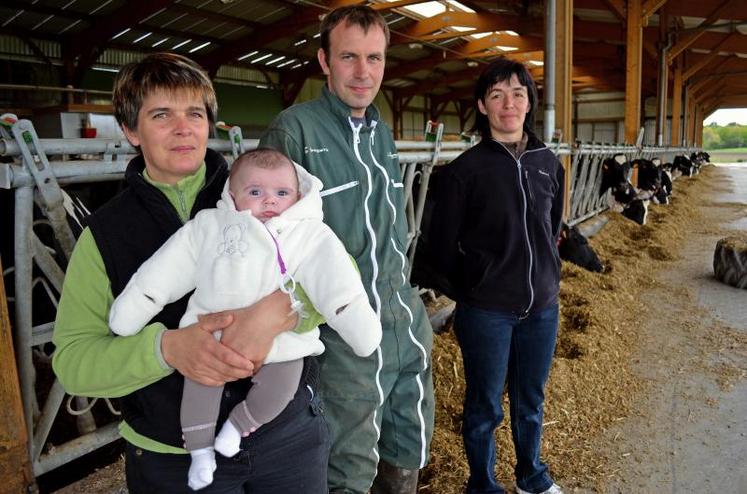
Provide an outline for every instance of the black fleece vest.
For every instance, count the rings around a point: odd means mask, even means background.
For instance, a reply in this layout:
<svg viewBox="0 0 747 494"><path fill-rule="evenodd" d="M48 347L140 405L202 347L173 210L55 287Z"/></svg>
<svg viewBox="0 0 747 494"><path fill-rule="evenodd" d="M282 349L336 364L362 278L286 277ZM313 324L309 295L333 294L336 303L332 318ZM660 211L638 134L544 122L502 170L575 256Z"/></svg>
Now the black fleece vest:
<svg viewBox="0 0 747 494"><path fill-rule="evenodd" d="M144 162L140 155L129 163L124 177L128 187L92 215L89 226L103 259L114 297L119 295L137 269L174 233L183 225L172 205L162 193L143 178ZM183 446L180 418L180 408L184 377L176 371L168 376L121 398L122 418L139 434L162 443L177 447ZM205 158L207 168L205 186L199 193L190 214L191 219L202 209L215 207L228 177L227 163L220 154L208 149ZM251 385L251 379L244 379L226 384L221 402L218 424L222 424L234 406L244 400ZM179 322L186 309L190 293L178 301L166 306L151 322L160 322L170 329L178 328ZM318 380L318 369L315 359L307 358L299 389L304 389L307 383L315 387Z"/></svg>
<svg viewBox="0 0 747 494"><path fill-rule="evenodd" d="M144 162L141 155L130 162L125 173L126 188L91 216L89 226L103 259L114 297L119 295L139 266L153 254L166 240L182 226L182 222L174 208L162 193L143 178ZM184 379L177 371L162 379L121 398L122 418L138 433L160 442L178 447L182 446L180 423L180 405ZM191 217L201 210L215 206L228 175L226 162L220 154L207 150L205 159L207 167L205 187L199 192L191 213ZM168 328L177 328L187 305L189 294L178 301L168 305L150 322L161 322ZM239 384L242 389L233 394L230 385L226 387L227 394L234 398L222 411L222 415L244 396L249 386L247 382Z"/></svg>

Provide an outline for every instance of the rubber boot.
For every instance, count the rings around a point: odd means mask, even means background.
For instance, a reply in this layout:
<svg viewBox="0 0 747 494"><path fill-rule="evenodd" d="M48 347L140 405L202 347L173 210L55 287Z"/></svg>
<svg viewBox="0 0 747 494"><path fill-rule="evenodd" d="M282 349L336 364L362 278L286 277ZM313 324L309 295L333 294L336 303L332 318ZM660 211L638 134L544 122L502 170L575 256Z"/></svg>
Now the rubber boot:
<svg viewBox="0 0 747 494"><path fill-rule="evenodd" d="M415 494L417 489L419 469L407 469L396 467L384 461L379 461L377 469L377 475L371 488L370 494Z"/></svg>

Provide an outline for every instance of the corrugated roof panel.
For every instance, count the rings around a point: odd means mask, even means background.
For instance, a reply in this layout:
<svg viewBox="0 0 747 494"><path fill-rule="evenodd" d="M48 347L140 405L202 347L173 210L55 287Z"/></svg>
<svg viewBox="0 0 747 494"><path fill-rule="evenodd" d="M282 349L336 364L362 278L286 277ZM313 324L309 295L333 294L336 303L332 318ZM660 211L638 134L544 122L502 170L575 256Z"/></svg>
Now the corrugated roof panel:
<svg viewBox="0 0 747 494"><path fill-rule="evenodd" d="M19 38L14 36L0 34L0 53L11 55L19 55L35 57L28 45ZM51 59L61 59L61 47L60 43L52 41L35 39L34 42L45 55Z"/></svg>
<svg viewBox="0 0 747 494"><path fill-rule="evenodd" d="M216 77L218 79L246 82L267 83L267 80L265 76L262 72L250 68L233 66L227 66L223 65L218 71ZM276 77L271 77L273 84L277 82Z"/></svg>

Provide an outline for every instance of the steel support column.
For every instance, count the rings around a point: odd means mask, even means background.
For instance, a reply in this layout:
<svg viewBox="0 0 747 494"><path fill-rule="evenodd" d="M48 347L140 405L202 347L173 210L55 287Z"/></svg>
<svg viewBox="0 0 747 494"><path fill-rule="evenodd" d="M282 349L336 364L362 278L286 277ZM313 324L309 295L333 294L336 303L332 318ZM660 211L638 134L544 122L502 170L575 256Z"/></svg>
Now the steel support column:
<svg viewBox="0 0 747 494"><path fill-rule="evenodd" d="M555 104L556 96L555 85L556 45L556 0L546 0L545 11L545 34L544 71L544 88L543 86L544 100L543 137L545 142L551 142L555 127Z"/></svg>
<svg viewBox="0 0 747 494"><path fill-rule="evenodd" d="M573 106L572 95L573 59L573 0L555 0L556 6L556 19L555 26L556 42L555 65L555 125L562 133L560 140L564 142L573 142L574 138L572 124ZM570 211L570 197L571 187L570 158L563 156L560 160L566 171L564 218ZM547 73L545 73L545 81L547 81Z"/></svg>

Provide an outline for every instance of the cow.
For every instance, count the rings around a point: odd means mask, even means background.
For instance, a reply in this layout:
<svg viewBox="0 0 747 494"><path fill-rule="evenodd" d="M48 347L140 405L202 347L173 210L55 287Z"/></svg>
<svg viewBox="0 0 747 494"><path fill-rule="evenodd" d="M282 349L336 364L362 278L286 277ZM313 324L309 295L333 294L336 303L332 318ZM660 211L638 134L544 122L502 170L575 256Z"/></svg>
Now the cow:
<svg viewBox="0 0 747 494"><path fill-rule="evenodd" d="M655 165L653 161L641 158L632 161L633 166L638 168L638 173L637 188L640 190L650 191L655 193L661 186L661 171L659 167Z"/></svg>
<svg viewBox="0 0 747 494"><path fill-rule="evenodd" d="M709 164L710 156L707 152L703 151L691 153L690 160L696 168L698 171L702 165Z"/></svg>
<svg viewBox="0 0 747 494"><path fill-rule="evenodd" d="M656 204L668 204L672 189L672 182L670 177L662 166L659 158L655 158L651 160L643 159L638 159L633 161L634 166L638 166L638 191L648 191L652 193L651 200Z"/></svg>
<svg viewBox="0 0 747 494"><path fill-rule="evenodd" d="M641 225L645 225L647 220L649 201L648 199L635 199L626 206L622 212L623 216Z"/></svg>
<svg viewBox="0 0 747 494"><path fill-rule="evenodd" d="M628 180L630 164L622 161L625 155L618 155L613 158L604 161L602 167L602 180L600 190L600 196L610 191L608 195L608 203L611 211L620 212L626 217L642 225L646 222L649 203L655 192L648 190L637 190Z"/></svg>
<svg viewBox="0 0 747 494"><path fill-rule="evenodd" d="M624 155L617 155L613 158L605 159L602 165L602 179L599 193L601 197L608 189L613 189L627 183L630 170L630 166Z"/></svg>
<svg viewBox="0 0 747 494"><path fill-rule="evenodd" d="M686 157L687 156L679 155L675 157L672 165L673 169L679 170L683 176L692 176L695 172L695 168L691 160Z"/></svg>
<svg viewBox="0 0 747 494"><path fill-rule="evenodd" d="M583 268L593 272L603 272L603 266L597 255L589 244L587 238L575 226L570 227L565 223L563 223L560 235L558 241L558 249L561 259L575 264Z"/></svg>

